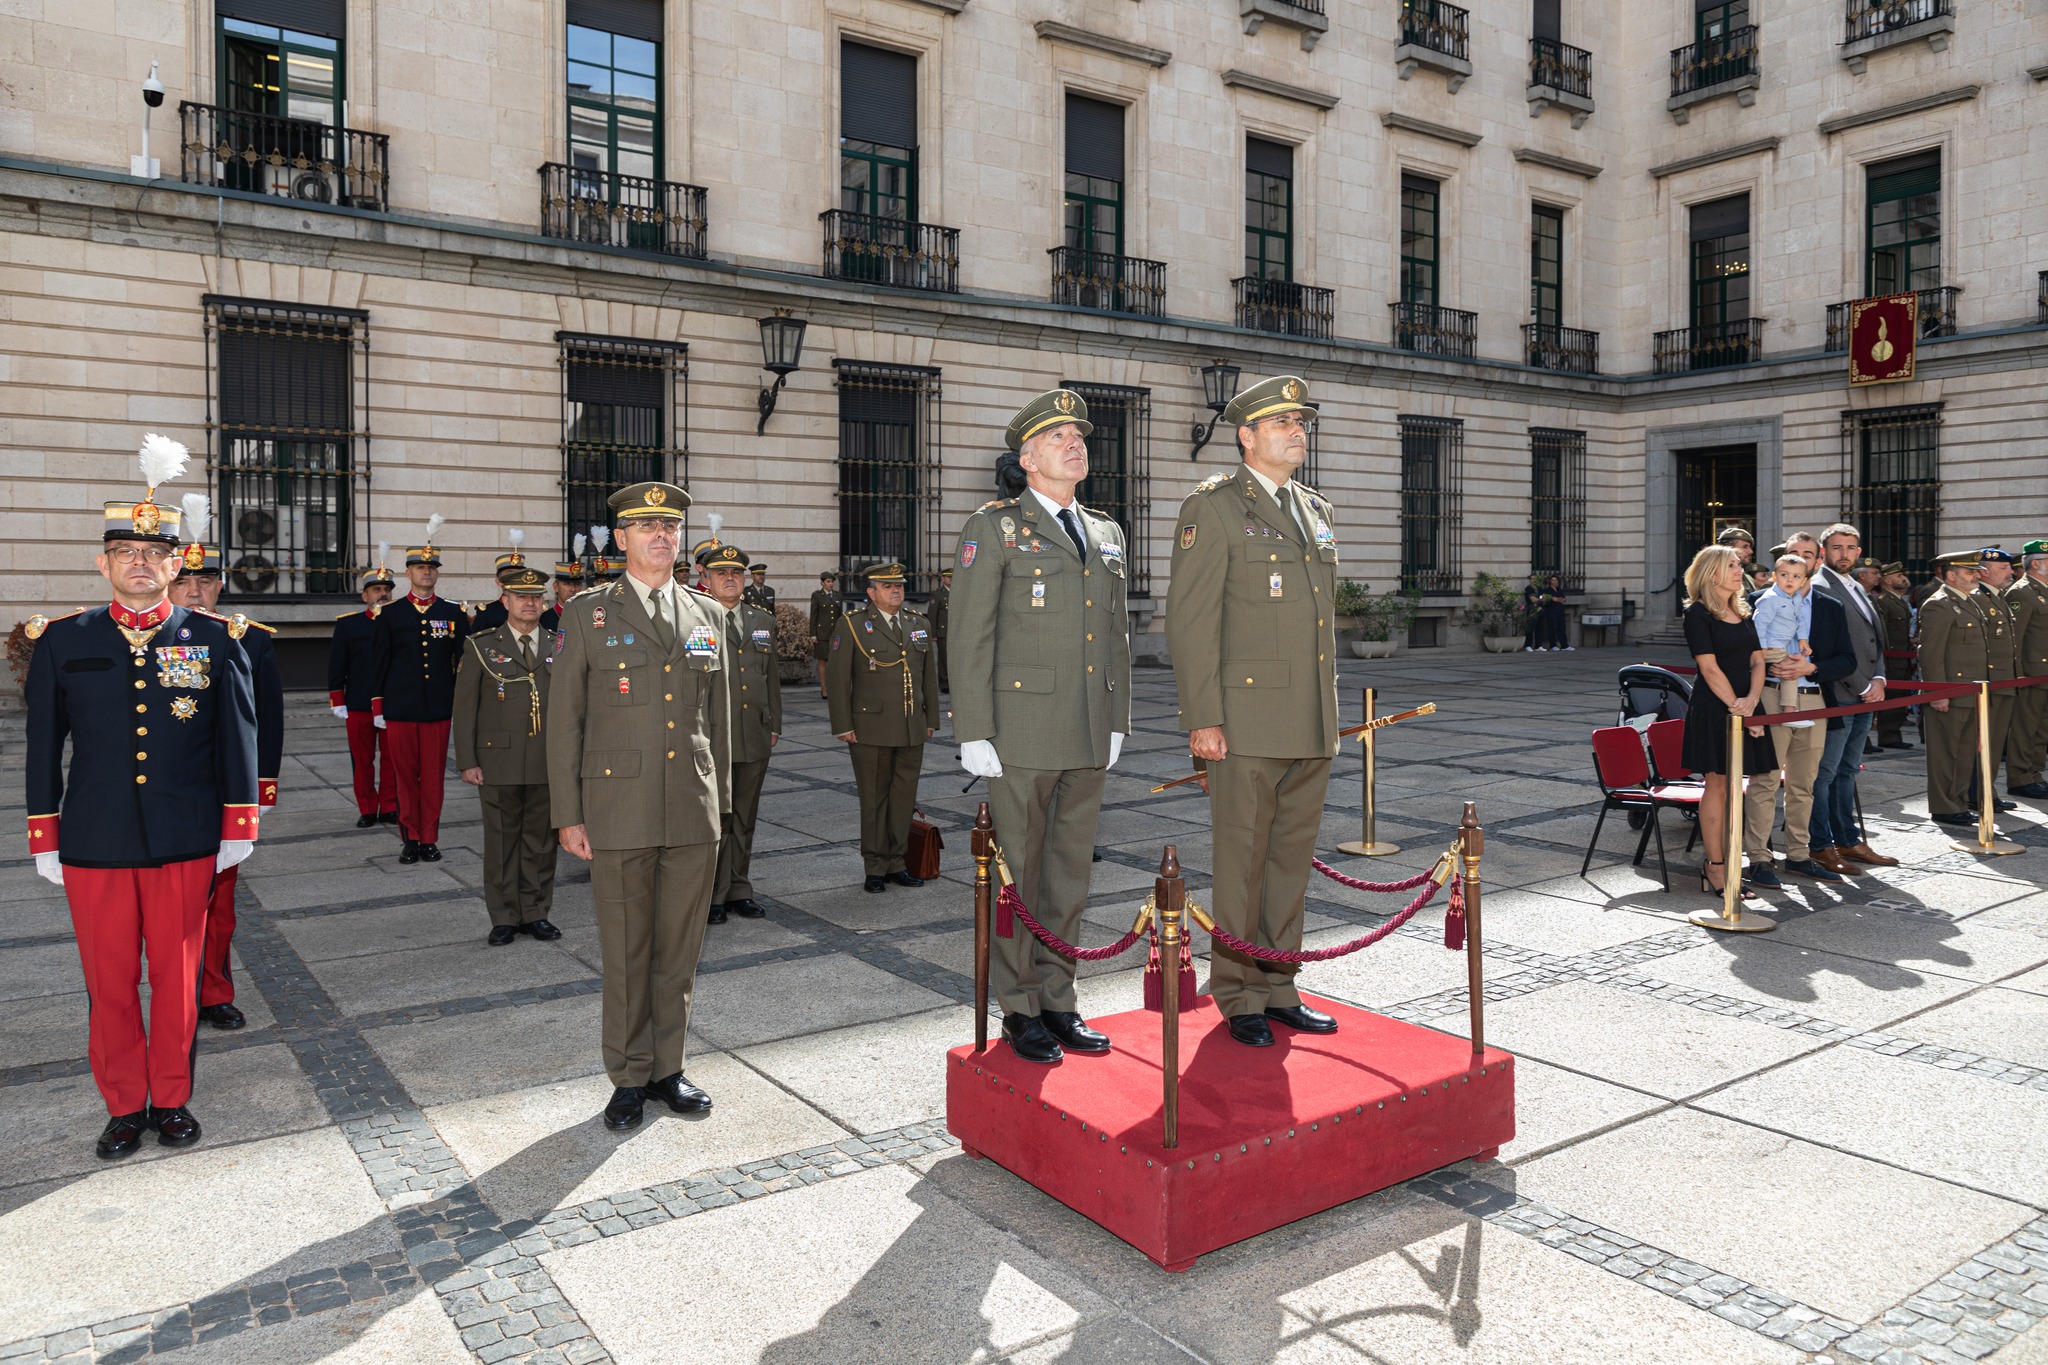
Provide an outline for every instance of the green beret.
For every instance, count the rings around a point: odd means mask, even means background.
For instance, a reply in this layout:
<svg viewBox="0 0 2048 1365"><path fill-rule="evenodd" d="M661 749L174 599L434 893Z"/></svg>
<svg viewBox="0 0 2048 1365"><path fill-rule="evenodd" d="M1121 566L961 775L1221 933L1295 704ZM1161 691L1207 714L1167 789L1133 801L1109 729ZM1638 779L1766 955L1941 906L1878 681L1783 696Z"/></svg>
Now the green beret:
<svg viewBox="0 0 2048 1365"><path fill-rule="evenodd" d="M1239 427L1263 418L1291 411L1316 412L1316 407L1308 398L1308 385L1299 377L1282 375L1262 380L1240 390L1225 408L1221 420Z"/></svg>
<svg viewBox="0 0 2048 1365"><path fill-rule="evenodd" d="M1092 432L1086 400L1072 390L1061 388L1042 393L1032 398L1013 416L1006 430L1006 442L1012 451L1019 450L1024 441L1044 430L1068 422L1075 422L1084 436Z"/></svg>
<svg viewBox="0 0 2048 1365"><path fill-rule="evenodd" d="M2023 545L2021 553L2025 555L2030 555L2048 554L2048 540L2033 540L2027 542Z"/></svg>

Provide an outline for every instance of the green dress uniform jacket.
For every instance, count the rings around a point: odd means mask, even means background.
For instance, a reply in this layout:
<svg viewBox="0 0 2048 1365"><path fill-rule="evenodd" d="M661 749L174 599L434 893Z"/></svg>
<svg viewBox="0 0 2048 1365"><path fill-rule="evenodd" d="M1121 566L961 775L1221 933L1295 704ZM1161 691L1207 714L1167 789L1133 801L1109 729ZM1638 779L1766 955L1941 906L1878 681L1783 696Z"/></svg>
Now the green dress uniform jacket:
<svg viewBox="0 0 2048 1365"><path fill-rule="evenodd" d="M2001 604L1995 615L1989 609L1988 594L1963 595L1946 586L1923 602L1919 610L1919 663L1923 681L1969 684L2011 676L2011 621ZM1927 754L1929 813L1953 813L1971 809L1967 794L1976 768L1978 698L1973 692L1949 697L1947 712L1922 708ZM1993 692L1991 753L2002 753L2009 707Z"/></svg>
<svg viewBox="0 0 2048 1365"><path fill-rule="evenodd" d="M456 675L452 736L458 770L481 769L484 784L478 791L483 814L485 899L495 925L518 925L550 917L557 847L549 797L546 717L551 670L558 637L554 631L536 627L533 638L534 665L527 667L518 637L508 623L467 637Z"/></svg>
<svg viewBox="0 0 2048 1365"><path fill-rule="evenodd" d="M1301 945L1305 894L1338 737L1334 605L1339 560L1332 507L1318 492L1290 480L1275 500L1245 465L1201 483L1182 505L1173 559L1167 625L1183 731L1221 725L1228 756L1207 766L1214 844L1213 913L1226 930L1261 947L1296 951ZM1212 951L1209 985L1219 1010L1228 1018L1300 1004L1293 965L1262 962L1220 949Z"/></svg>
<svg viewBox="0 0 2048 1365"><path fill-rule="evenodd" d="M1911 680L1915 672L1915 654L1913 646L1913 609L1902 595L1887 590L1870 596L1882 630L1886 677L1891 681ZM1881 743L1892 744L1902 739L1908 713L1904 707L1875 713L1875 728Z"/></svg>
<svg viewBox="0 0 2048 1365"><path fill-rule="evenodd" d="M2042 781L2044 766L2048 766L2048 683L2013 689L2012 711L2004 755L2009 788L2018 788ZM2048 676L2048 585L2024 575L2007 587L2003 598L2012 617L2016 647L2015 677Z"/></svg>
<svg viewBox="0 0 2048 1365"><path fill-rule="evenodd" d="M927 618L906 606L891 625L873 606L862 604L843 613L829 635L827 669L828 706L832 734L854 733L850 754L860 794L863 862L867 876L885 876L903 869L924 745L939 723L936 651Z"/></svg>
<svg viewBox="0 0 2048 1365"><path fill-rule="evenodd" d="M1131 731L1126 539L1116 521L1074 503L1086 547L1084 554L1035 493L988 503L971 515L959 535L954 590L960 598L962 626L949 640L952 723L957 741L993 740L1004 772L989 783L996 836L1023 900L1040 922L1069 942L1077 940L1090 886L1091 864L1112 734ZM1052 952L1020 927L1010 938L994 940L992 985L1006 1015L1075 1011L1075 963Z"/></svg>
<svg viewBox="0 0 2048 1365"><path fill-rule="evenodd" d="M930 621L936 647L941 691L951 693L949 649L951 588L942 584L934 589L925 608Z"/></svg>
<svg viewBox="0 0 2048 1365"><path fill-rule="evenodd" d="M743 602L729 612L713 599L705 604L720 620L724 643L729 710L732 722L731 765L732 806L722 832L712 895L714 906L753 897L750 866L761 794L773 746L782 729L782 702L773 611Z"/></svg>
<svg viewBox="0 0 2048 1365"><path fill-rule="evenodd" d="M810 601L810 627L813 639L813 657L821 662L827 660L829 638L841 612L840 596L836 590L822 588L812 593Z"/></svg>

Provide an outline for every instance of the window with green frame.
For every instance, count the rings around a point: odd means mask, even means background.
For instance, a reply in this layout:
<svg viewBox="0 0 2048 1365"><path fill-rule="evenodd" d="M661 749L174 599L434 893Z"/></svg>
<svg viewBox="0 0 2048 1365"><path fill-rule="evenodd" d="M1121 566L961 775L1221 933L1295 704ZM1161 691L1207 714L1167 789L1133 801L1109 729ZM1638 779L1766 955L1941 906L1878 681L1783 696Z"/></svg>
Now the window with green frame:
<svg viewBox="0 0 2048 1365"><path fill-rule="evenodd" d="M1124 247L1124 107L1071 93L1066 96L1066 148L1064 226L1066 247L1121 257Z"/></svg>
<svg viewBox="0 0 2048 1365"><path fill-rule="evenodd" d="M659 179L663 174L660 42L651 39L620 34L571 22L567 28L567 59L569 163L574 170Z"/></svg>
<svg viewBox="0 0 2048 1365"><path fill-rule="evenodd" d="M1745 194L1694 206L1690 209L1691 265L1690 309L1693 328L1711 328L1749 319L1750 263L1749 196Z"/></svg>
<svg viewBox="0 0 2048 1365"><path fill-rule="evenodd" d="M343 43L340 37L302 32L223 15L218 22L219 103L223 110L342 127L344 94Z"/></svg>
<svg viewBox="0 0 2048 1365"><path fill-rule="evenodd" d="M1246 152L1245 275L1254 279L1291 280L1293 275L1292 246L1293 208L1293 149L1287 145L1256 137L1247 137Z"/></svg>
<svg viewBox="0 0 2048 1365"><path fill-rule="evenodd" d="M905 222L918 220L918 158L916 120L916 57L844 40L841 57L841 210Z"/></svg>
<svg viewBox="0 0 2048 1365"><path fill-rule="evenodd" d="M1941 286L1941 167L1938 149L1867 167L1867 295L1876 296L1935 288Z"/></svg>
<svg viewBox="0 0 2048 1365"><path fill-rule="evenodd" d="M1531 320L1538 325L1558 326L1562 322L1561 296L1564 210L1537 203L1532 210L1531 301Z"/></svg>
<svg viewBox="0 0 2048 1365"><path fill-rule="evenodd" d="M1745 27L1750 23L1747 0L1696 0L1695 40L1703 44L1725 39L1732 31Z"/></svg>
<svg viewBox="0 0 2048 1365"><path fill-rule="evenodd" d="M1435 307L1438 300L1439 229L1441 194L1440 181L1405 172L1401 179L1400 270L1401 303Z"/></svg>

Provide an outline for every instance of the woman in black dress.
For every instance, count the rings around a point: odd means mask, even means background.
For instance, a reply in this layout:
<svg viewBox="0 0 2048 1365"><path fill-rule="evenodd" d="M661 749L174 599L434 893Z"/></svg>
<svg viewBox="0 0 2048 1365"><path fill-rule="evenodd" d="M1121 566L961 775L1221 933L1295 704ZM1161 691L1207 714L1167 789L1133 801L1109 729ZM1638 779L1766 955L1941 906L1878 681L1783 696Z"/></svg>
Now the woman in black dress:
<svg viewBox="0 0 2048 1365"><path fill-rule="evenodd" d="M1684 762L1703 776L1705 789L1699 810L1700 833L1706 850L1701 889L1721 895L1726 877L1728 779L1727 724L1729 715L1750 716L1756 712L1765 682L1764 655L1744 596L1745 580L1742 563L1733 548L1715 545L1700 549L1685 576L1688 601L1682 618L1686 640L1699 672L1692 694L1684 734ZM1746 775L1767 772L1777 766L1772 746L1761 741L1762 727L1745 727L1743 770Z"/></svg>

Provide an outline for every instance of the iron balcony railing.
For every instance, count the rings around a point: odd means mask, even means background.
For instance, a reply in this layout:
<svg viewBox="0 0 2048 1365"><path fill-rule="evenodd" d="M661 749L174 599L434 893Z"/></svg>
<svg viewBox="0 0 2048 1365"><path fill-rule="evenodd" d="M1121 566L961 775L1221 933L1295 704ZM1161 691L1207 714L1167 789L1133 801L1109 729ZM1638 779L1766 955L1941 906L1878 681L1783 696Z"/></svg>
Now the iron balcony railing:
<svg viewBox="0 0 2048 1365"><path fill-rule="evenodd" d="M1476 352L1476 313L1424 304L1396 302L1390 305L1393 315L1394 343L1397 348L1418 353L1459 358L1472 358Z"/></svg>
<svg viewBox="0 0 2048 1365"><path fill-rule="evenodd" d="M565 240L701 259L706 256L706 191L700 186L550 163L542 166L542 235Z"/></svg>
<svg viewBox="0 0 2048 1365"><path fill-rule="evenodd" d="M1468 58L1468 10L1435 0L1403 0L1401 27L1401 44L1420 47L1464 60Z"/></svg>
<svg viewBox="0 0 2048 1365"><path fill-rule="evenodd" d="M180 104L180 179L185 182L349 207L382 210L388 207L388 136L311 121L223 109L186 100Z"/></svg>
<svg viewBox="0 0 2048 1365"><path fill-rule="evenodd" d="M1065 305L1154 316L1164 315L1165 263L1065 246L1051 248L1052 302Z"/></svg>
<svg viewBox="0 0 2048 1365"><path fill-rule="evenodd" d="M1293 8L1319 16L1325 14L1324 0L1282 0Z"/></svg>
<svg viewBox="0 0 2048 1365"><path fill-rule="evenodd" d="M1591 99L1591 55L1589 51L1548 39L1531 39L1531 62L1530 85L1551 87L1562 93Z"/></svg>
<svg viewBox="0 0 2048 1365"><path fill-rule="evenodd" d="M1758 73L1757 26L1749 25L1729 31L1726 35L1708 39L1671 51L1671 95L1680 96Z"/></svg>
<svg viewBox="0 0 2048 1365"><path fill-rule="evenodd" d="M1270 333L1324 340L1334 337L1334 290L1282 280L1257 277L1241 277L1233 281L1236 299L1236 326Z"/></svg>
<svg viewBox="0 0 2048 1365"><path fill-rule="evenodd" d="M1952 14L1952 0L1849 0L1845 42L1852 43Z"/></svg>
<svg viewBox="0 0 2048 1365"><path fill-rule="evenodd" d="M1526 363L1532 367L1562 372L1598 374L1598 333L1555 324L1524 324Z"/></svg>
<svg viewBox="0 0 2048 1365"><path fill-rule="evenodd" d="M1918 336L1922 339L1951 336L1956 332L1956 298L1960 291L1959 287L1938 287L1917 291ZM1826 312L1826 337L1825 350L1829 352L1845 352L1849 345L1851 301L1829 305Z"/></svg>
<svg viewBox="0 0 2048 1365"><path fill-rule="evenodd" d="M820 214L824 235L823 273L828 277L909 289L943 292L958 292L959 233L957 229L837 209Z"/></svg>
<svg viewBox="0 0 2048 1365"><path fill-rule="evenodd" d="M1719 323L1701 324L1688 328L1655 333L1654 340L1655 373L1673 374L1745 363L1760 359L1764 318L1751 318Z"/></svg>

